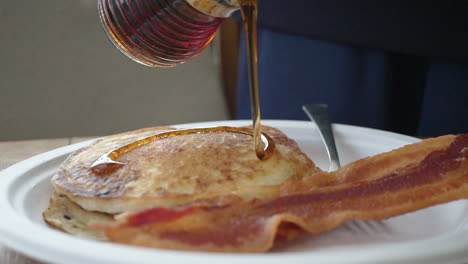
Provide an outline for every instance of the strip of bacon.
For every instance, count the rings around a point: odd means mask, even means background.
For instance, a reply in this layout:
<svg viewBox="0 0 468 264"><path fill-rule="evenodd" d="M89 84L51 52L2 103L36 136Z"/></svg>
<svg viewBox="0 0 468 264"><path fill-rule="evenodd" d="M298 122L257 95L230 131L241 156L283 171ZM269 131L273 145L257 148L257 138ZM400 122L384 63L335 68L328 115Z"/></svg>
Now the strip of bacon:
<svg viewBox="0 0 468 264"><path fill-rule="evenodd" d="M279 196L275 198L236 203L228 206L212 208L200 207L165 209L151 209L124 217L111 224L94 226L104 231L109 240L120 243L161 248L204 251L243 252L263 252L271 248L277 237L293 237L298 226L306 232L317 233L331 230L347 220L352 218L380 220L437 204L468 197L468 134L454 136L446 136L427 140L386 153L356 161L333 173L321 172L296 182L283 185Z"/></svg>

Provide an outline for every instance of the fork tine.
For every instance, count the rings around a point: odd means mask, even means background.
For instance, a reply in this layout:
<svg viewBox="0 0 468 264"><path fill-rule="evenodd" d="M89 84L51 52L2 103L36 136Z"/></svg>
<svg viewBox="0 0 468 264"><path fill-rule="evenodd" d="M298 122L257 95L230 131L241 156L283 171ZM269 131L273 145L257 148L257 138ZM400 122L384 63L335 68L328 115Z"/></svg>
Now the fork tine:
<svg viewBox="0 0 468 264"><path fill-rule="evenodd" d="M346 223L346 228L352 232L353 233L369 234L384 235L388 235L390 232L388 227L385 223L381 221L367 220L356 219L352 219Z"/></svg>

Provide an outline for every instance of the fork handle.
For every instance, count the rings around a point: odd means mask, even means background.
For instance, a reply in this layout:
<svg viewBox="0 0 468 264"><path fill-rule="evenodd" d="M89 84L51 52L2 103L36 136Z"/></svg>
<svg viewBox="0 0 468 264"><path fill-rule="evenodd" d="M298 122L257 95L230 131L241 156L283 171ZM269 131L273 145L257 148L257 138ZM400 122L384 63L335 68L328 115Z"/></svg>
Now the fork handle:
<svg viewBox="0 0 468 264"><path fill-rule="evenodd" d="M337 170L341 167L337 150L329 117L328 112L328 106L325 104L310 104L302 106L304 111L311 120L315 123L319 130L319 133L325 146L330 162L329 172Z"/></svg>

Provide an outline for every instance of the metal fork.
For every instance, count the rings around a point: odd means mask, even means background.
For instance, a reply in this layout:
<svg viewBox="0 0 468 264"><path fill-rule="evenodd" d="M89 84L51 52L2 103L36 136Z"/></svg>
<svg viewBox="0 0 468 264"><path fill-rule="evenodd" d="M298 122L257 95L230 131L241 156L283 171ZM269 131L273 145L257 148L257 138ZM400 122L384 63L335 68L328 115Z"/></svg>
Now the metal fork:
<svg viewBox="0 0 468 264"><path fill-rule="evenodd" d="M338 154L330 121L328 113L328 106L325 104L309 104L303 106L303 110L307 115L316 125L319 131L320 136L325 146L329 160L330 165L328 171L330 172L338 170L341 167Z"/></svg>
<svg viewBox="0 0 468 264"><path fill-rule="evenodd" d="M336 171L341 168L341 167L332 129L328 113L328 106L325 104L307 104L302 107L303 110L312 121L316 124L321 138L325 146L330 163L328 172ZM359 219L353 219L348 221L347 222L345 228L350 229L353 233L378 234L383 234L387 233L387 225L381 221L368 220L364 221Z"/></svg>

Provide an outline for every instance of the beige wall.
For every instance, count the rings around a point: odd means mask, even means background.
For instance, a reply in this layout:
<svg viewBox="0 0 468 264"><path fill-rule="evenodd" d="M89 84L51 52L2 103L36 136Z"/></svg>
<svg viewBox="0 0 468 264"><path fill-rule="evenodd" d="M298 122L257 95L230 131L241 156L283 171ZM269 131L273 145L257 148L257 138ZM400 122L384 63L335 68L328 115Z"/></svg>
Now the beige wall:
<svg viewBox="0 0 468 264"><path fill-rule="evenodd" d="M0 134L0 140L52 137L101 135L148 126L200 121L227 119L227 112L221 87L217 48L210 47L196 59L176 68L169 69L149 68L138 64L128 59L118 52L107 39L99 24L96 8L96 0L16 0L0 2Z"/></svg>

